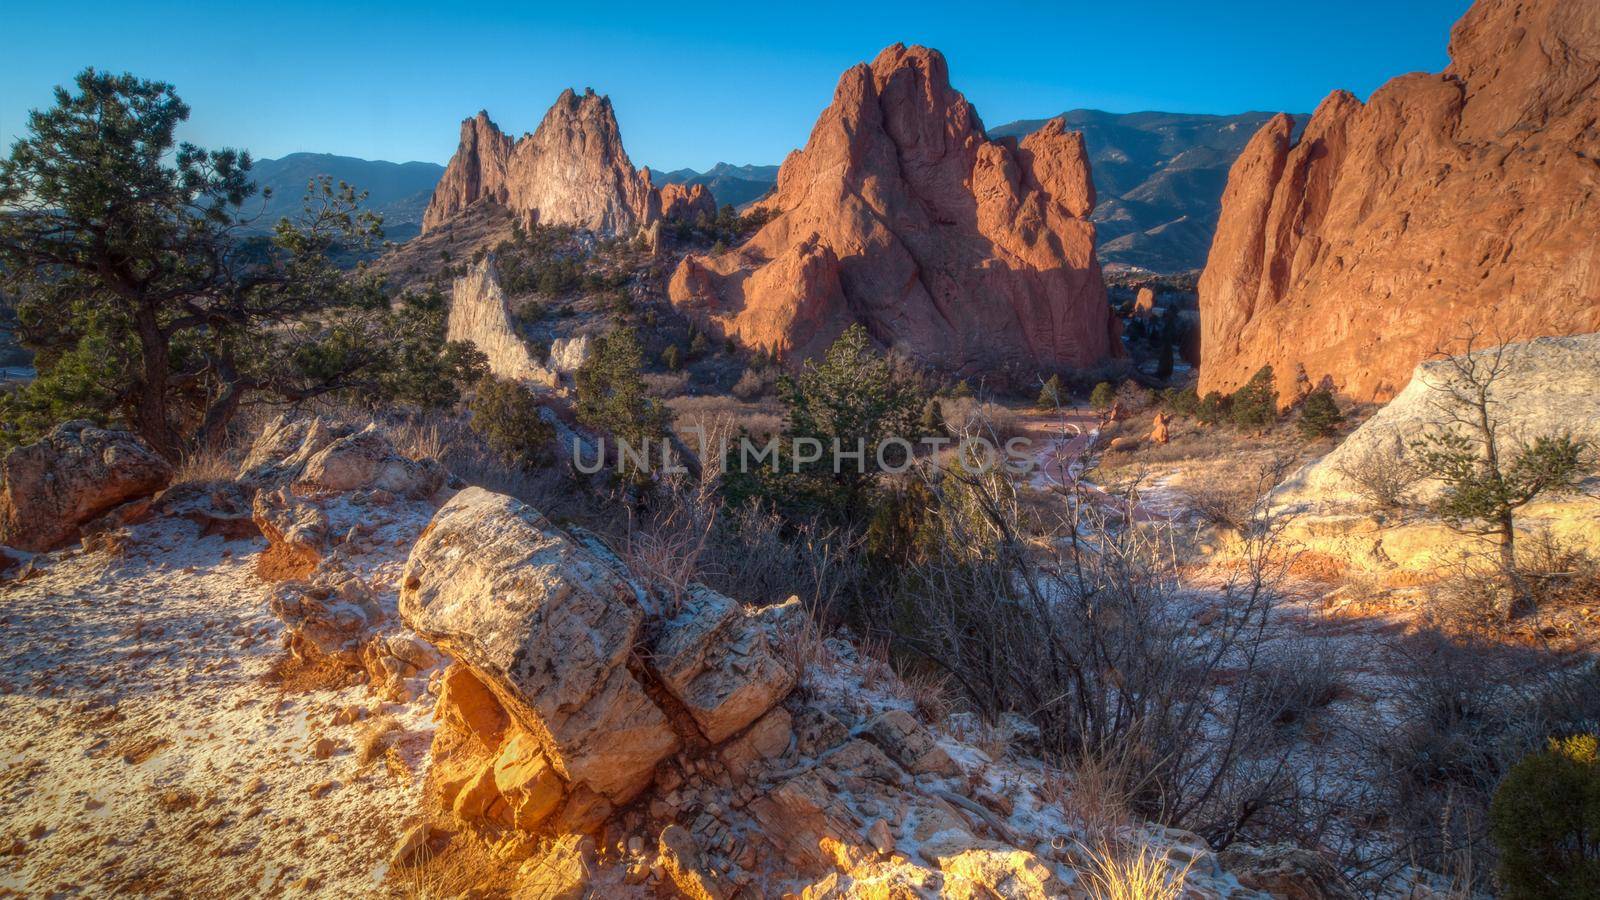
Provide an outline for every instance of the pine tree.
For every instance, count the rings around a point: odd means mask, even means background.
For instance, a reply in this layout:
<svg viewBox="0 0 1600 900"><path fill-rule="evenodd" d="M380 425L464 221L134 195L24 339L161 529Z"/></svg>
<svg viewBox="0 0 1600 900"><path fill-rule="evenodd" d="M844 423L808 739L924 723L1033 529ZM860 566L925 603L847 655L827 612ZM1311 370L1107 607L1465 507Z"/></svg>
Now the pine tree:
<svg viewBox="0 0 1600 900"><path fill-rule="evenodd" d="M1307 440L1335 435L1344 418L1331 392L1325 388L1319 388L1310 392L1303 403L1297 425L1300 432Z"/></svg>
<svg viewBox="0 0 1600 900"><path fill-rule="evenodd" d="M1061 405L1062 397L1062 387L1059 375L1053 373L1043 386L1037 400L1037 405L1040 409L1049 410L1055 410Z"/></svg>
<svg viewBox="0 0 1600 900"><path fill-rule="evenodd" d="M574 375L577 399L575 409L578 420L586 426L608 434L636 449L649 447L649 443L664 438L670 419L670 411L648 396L642 376L643 351L633 329L620 328L596 339L591 354Z"/></svg>
<svg viewBox="0 0 1600 900"><path fill-rule="evenodd" d="M1102 412L1110 409L1115 402L1116 396L1116 388L1108 382L1100 382L1092 389L1089 400L1092 408Z"/></svg>
<svg viewBox="0 0 1600 900"><path fill-rule="evenodd" d="M257 194L248 153L235 150L208 151L175 141L175 131L190 113L171 85L87 69L76 77L76 93L57 87L54 107L30 113L25 132L0 165L0 289L16 297L21 340L36 353L37 378L0 400L0 444L29 440L61 418L74 417L127 426L168 459L222 441L241 407L262 398L287 403L340 392L363 402L398 398L424 403L453 402L457 388L483 372L482 355L444 340L442 305L424 297L395 308L375 272L341 269L334 256L373 248L382 234L377 216L358 211L363 194L325 178L310 184L303 215L281 221L272 239L244 237L247 201Z"/></svg>
<svg viewBox="0 0 1600 900"><path fill-rule="evenodd" d="M1273 369L1268 364L1257 371L1248 382L1230 397L1229 414L1234 424L1243 428L1264 427L1278 421L1277 398Z"/></svg>

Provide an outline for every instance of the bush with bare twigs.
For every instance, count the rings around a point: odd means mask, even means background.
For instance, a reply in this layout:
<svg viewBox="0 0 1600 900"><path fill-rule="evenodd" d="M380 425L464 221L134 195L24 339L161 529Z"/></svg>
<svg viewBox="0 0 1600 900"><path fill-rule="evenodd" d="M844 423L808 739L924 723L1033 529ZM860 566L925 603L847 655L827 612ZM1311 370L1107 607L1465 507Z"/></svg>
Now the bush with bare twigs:
<svg viewBox="0 0 1600 900"><path fill-rule="evenodd" d="M1425 477L1421 469L1407 455L1397 438L1392 444L1385 442L1376 443L1339 462L1335 467L1337 472L1348 481L1354 493L1374 512L1400 513L1417 507L1414 491Z"/></svg>
<svg viewBox="0 0 1600 900"><path fill-rule="evenodd" d="M1275 547L1276 529L1267 524L1247 529L1246 566L1219 591L1215 618L1197 630L1180 599L1176 537L1167 526L1127 527L1127 509L1086 486L1062 487L1055 536L1047 550L1028 540L1019 525L1021 507L1015 485L999 475L931 468L923 471L926 516L907 530L912 540L893 593L867 608L870 626L892 637L900 651L917 655L945 672L974 707L989 717L1018 712L1039 728L1043 747L1056 758L1105 760L1128 779L1121 787L1134 814L1196 830L1221 845L1255 824L1252 817L1294 789L1287 779L1252 774L1246 757L1265 748L1278 707L1263 709L1260 699L1271 692L1250 687L1270 674L1263 654L1278 598L1274 585L1288 561ZM1236 688L1220 699L1212 688L1225 669Z"/></svg>

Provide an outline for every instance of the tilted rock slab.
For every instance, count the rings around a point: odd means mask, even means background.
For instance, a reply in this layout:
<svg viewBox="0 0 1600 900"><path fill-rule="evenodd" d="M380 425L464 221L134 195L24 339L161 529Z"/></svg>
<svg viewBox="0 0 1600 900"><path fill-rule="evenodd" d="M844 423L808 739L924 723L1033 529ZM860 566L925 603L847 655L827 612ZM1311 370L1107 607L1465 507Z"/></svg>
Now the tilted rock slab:
<svg viewBox="0 0 1600 900"><path fill-rule="evenodd" d="M1461 352L1454 340L1469 321L1499 341L1600 330L1600 134L1600 3L1565 0L1478 0L1456 25L1450 41L1451 65L1440 75L1413 73L1394 78L1363 103L1346 91L1334 92L1318 107L1297 143L1291 143L1291 119L1280 114L1258 132L1232 168L1208 262L1198 286L1203 335L1200 392L1236 390L1263 365L1273 365L1282 403L1291 403L1298 366L1316 383L1328 376L1339 391L1359 401L1385 401L1401 390L1412 367L1438 349Z"/></svg>
<svg viewBox="0 0 1600 900"><path fill-rule="evenodd" d="M37 442L13 450L0 463L0 543L33 553L50 550L78 539L79 527L124 502L153 495L171 480L174 469L131 432L102 429L82 420L59 424Z"/></svg>
<svg viewBox="0 0 1600 900"><path fill-rule="evenodd" d="M1013 372L1031 381L1040 370L1090 366L1120 355L1095 252L1094 191L1082 135L1068 132L1058 118L1022 140L989 140L974 108L950 85L944 57L933 49L896 45L886 48L873 63L846 71L804 149L791 154L781 168L775 194L757 205L777 216L738 248L717 256L689 256L678 267L668 287L672 301L716 331L792 362L818 355L851 323L862 322L876 339L924 363L963 373Z"/></svg>
<svg viewBox="0 0 1600 900"><path fill-rule="evenodd" d="M1268 495L1269 510L1287 519L1285 536L1306 550L1333 557L1354 570L1410 577L1435 570L1467 553L1485 554L1494 551L1489 538L1461 533L1426 515L1374 517L1348 473L1384 460L1398 465L1416 440L1449 424L1438 389L1449 384L1453 370L1447 361L1432 361L1418 365L1404 390L1324 456L1296 470ZM1600 334L1545 338L1478 352L1479 359L1498 352L1503 372L1488 394L1506 453L1520 441L1565 433L1600 445ZM1600 546L1600 498L1593 478L1586 491L1543 497L1518 511L1518 533L1527 537L1542 531L1563 542L1581 546ZM1413 502L1423 504L1438 494L1440 484L1426 480L1413 489Z"/></svg>
<svg viewBox="0 0 1600 900"><path fill-rule="evenodd" d="M557 373L535 361L526 343L517 332L495 269L493 255L487 255L454 281L447 324L447 340L470 342L485 354L490 371L499 378L555 386L558 382Z"/></svg>

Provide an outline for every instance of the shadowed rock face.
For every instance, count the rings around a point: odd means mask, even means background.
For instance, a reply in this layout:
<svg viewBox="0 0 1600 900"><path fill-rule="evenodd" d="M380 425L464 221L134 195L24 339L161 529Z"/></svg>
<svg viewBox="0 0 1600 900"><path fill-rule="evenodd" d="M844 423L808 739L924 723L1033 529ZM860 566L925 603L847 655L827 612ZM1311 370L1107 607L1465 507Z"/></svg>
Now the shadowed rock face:
<svg viewBox="0 0 1600 900"><path fill-rule="evenodd" d="M514 142L482 112L462 123L460 144L433 193L422 223L424 233L437 228L477 202L486 201L506 207L526 222L575 226L603 234L626 235L663 217L663 197L651 182L648 170L636 170L627 156L609 99L588 90L581 97L569 89L556 100L535 132ZM674 188L669 203L673 215L690 217L701 212L716 212L709 192Z"/></svg>
<svg viewBox="0 0 1600 900"><path fill-rule="evenodd" d="M672 300L716 330L793 362L819 354L851 323L863 322L876 339L922 362L962 373L1022 371L1093 365L1116 353L1088 215L1095 203L1082 138L1055 121L1022 140L989 141L974 109L949 83L945 59L934 49L896 45L846 72L806 144L783 164L775 194L756 205L777 215L734 253L686 258L672 278Z"/></svg>
<svg viewBox="0 0 1600 900"><path fill-rule="evenodd" d="M1340 90L1318 107L1298 142L1290 142L1291 119L1279 115L1259 131L1231 170L1219 227L1199 286L1204 340L1200 391L1236 389L1264 364L1273 364L1286 402L1299 365L1315 383L1327 375L1342 392L1361 401L1393 398L1416 363L1447 344L1469 320L1501 340L1600 330L1600 130L1594 125L1600 114L1600 4L1559 0L1479 0L1455 26L1450 46L1452 63L1442 74L1401 75L1374 93L1366 104Z"/></svg>

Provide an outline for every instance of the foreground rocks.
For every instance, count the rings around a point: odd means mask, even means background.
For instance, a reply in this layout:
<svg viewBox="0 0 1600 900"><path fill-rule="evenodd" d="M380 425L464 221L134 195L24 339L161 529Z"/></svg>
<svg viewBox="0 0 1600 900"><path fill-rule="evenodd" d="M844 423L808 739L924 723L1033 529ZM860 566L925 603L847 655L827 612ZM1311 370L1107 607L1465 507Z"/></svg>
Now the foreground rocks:
<svg viewBox="0 0 1600 900"><path fill-rule="evenodd" d="M413 550L402 578L400 612L405 622L455 660L440 677L424 822L409 829L394 853L397 868L448 864L418 862L415 849L426 835L445 836L451 852L514 863L509 888L518 896L845 897L1074 897L1078 856L1004 822L1012 806L974 783L941 742L905 709L879 709L858 717L801 695L792 654L804 615L796 601L751 610L699 584L672 603L634 581L616 558L586 534L568 535L531 507L507 497L468 487L443 506ZM1213 896L1260 896L1198 871L1189 882ZM1210 858L1197 838L1184 845L1185 858ZM841 683L830 701L850 704L850 687Z"/></svg>
<svg viewBox="0 0 1600 900"><path fill-rule="evenodd" d="M1282 403L1290 403L1296 368L1303 367L1312 384L1328 376L1339 391L1359 401L1388 400L1400 390L1413 366L1456 337L1468 321L1499 341L1600 330L1600 201L1593 159L1600 153L1600 136L1593 124L1600 113L1600 4L1562 0L1478 0L1456 25L1450 41L1451 65L1440 75L1414 73L1394 78L1363 103L1346 91L1334 92L1319 106L1296 143L1289 117L1280 115L1263 127L1232 167L1208 263L1199 284L1203 332L1199 392L1236 390L1265 363L1274 366Z"/></svg>
<svg viewBox="0 0 1600 900"><path fill-rule="evenodd" d="M38 442L13 450L0 464L0 543L31 552L51 550L77 540L82 526L123 503L154 494L171 480L173 468L130 432L101 429L86 421L72 421L57 426Z"/></svg>
<svg viewBox="0 0 1600 900"><path fill-rule="evenodd" d="M670 280L671 300L714 330L793 362L820 354L850 323L863 322L875 338L920 362L964 373L1015 372L1032 381L1040 370L1092 366L1119 354L1095 251L1095 228L1087 219L1096 202L1082 137L1056 120L1021 140L989 141L973 107L950 85L944 57L929 48L895 45L845 73L805 147L784 161L775 193L758 205L776 217L732 253L685 258Z"/></svg>

